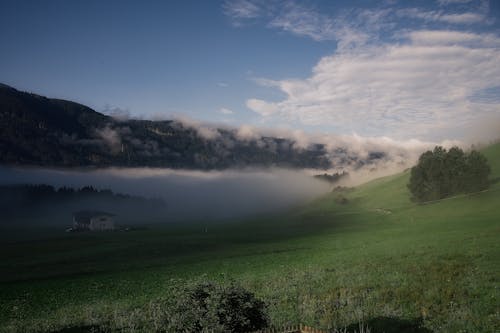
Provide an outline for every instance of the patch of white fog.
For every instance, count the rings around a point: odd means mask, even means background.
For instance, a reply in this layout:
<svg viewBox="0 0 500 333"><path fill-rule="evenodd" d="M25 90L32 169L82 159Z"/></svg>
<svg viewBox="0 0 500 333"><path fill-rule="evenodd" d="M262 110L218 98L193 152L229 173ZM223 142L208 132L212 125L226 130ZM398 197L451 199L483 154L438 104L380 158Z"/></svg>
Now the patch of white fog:
<svg viewBox="0 0 500 333"><path fill-rule="evenodd" d="M308 169L302 170L311 176L326 173L338 173L347 172L349 176L342 179L337 185L346 186L357 186L373 179L390 175L400 172L415 165L420 155L427 150L431 150L436 146L442 146L447 149L456 146L466 149L480 145L479 142L487 142L491 135L491 130L481 132L489 132L488 136L481 137L482 140L476 140L477 137L467 141L453 140L444 140L437 142L416 139L396 140L387 136L369 137L361 136L356 134L342 135L319 133L308 133L302 130L287 128L259 128L244 124L237 128L225 127L218 124L206 124L182 119L182 125L196 130L200 137L208 140L217 138L208 138L204 133L209 129L214 132L217 128L234 131L236 138L244 142L254 142L259 146L264 146L263 138L271 137L289 140L293 149L300 150L308 149L317 144L323 145L327 151L327 156L331 163L331 168L319 170L315 169ZM362 166L349 158L353 157L363 161L370 161ZM382 153L383 157L376 159L370 159L371 153ZM493 123L498 127L498 122L489 122L488 126L493 127ZM481 128L485 128L484 123Z"/></svg>

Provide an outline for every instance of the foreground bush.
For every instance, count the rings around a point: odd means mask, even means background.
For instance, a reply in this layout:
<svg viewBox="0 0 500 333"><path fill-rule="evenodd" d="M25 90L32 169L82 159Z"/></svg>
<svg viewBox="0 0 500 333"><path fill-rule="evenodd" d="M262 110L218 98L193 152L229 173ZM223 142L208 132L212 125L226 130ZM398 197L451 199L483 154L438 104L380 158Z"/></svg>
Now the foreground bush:
<svg viewBox="0 0 500 333"><path fill-rule="evenodd" d="M187 287L179 291L172 297L153 303L151 308L155 329L160 332L250 332L265 328L268 324L268 319L264 302L256 298L252 293L233 283L226 286L216 284L212 282L202 282Z"/></svg>
<svg viewBox="0 0 500 333"><path fill-rule="evenodd" d="M490 168L485 157L480 153L474 150L468 153L464 153L460 148L454 147L447 151L443 147L437 146L434 150L423 153L420 157L417 165L411 169L411 175L408 187L412 195L412 200L420 202L441 199L455 194L476 192L486 189L489 185L488 177L490 173Z"/></svg>

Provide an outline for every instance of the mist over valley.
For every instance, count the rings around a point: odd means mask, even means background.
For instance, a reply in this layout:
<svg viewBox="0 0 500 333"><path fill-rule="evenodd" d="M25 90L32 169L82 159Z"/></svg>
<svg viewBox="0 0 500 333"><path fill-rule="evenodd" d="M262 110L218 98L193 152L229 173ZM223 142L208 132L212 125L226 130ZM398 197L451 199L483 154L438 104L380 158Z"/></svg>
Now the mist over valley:
<svg viewBox="0 0 500 333"><path fill-rule="evenodd" d="M11 168L1 167L0 172L0 185L31 184L46 184L59 188L63 187L78 188L92 186L99 190L108 189L119 194L161 199L163 202L151 207L121 205L108 200L97 199L71 203L65 206L55 205L45 207L37 218L40 223L67 225L71 224L71 212L84 209L97 209L116 213L118 222L133 224L188 222L205 222L240 218L268 213L276 213L304 203L331 190L332 185L315 179L307 173L295 170L273 169L252 170L200 171L183 171L167 169L133 168L129 169L123 168L98 169L90 171L42 169L34 168ZM9 225L9 221L3 220L3 226ZM55 215L59 216L57 220L51 219Z"/></svg>

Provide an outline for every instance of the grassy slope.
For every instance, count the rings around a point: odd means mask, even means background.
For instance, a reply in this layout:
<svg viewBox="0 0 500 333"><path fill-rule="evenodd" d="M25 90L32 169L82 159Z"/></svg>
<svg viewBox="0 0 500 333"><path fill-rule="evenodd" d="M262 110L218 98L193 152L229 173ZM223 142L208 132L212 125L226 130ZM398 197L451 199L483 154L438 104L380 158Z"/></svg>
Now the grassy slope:
<svg viewBox="0 0 500 333"><path fill-rule="evenodd" d="M4 245L0 258L0 330L15 331L44 330L77 323L91 323L106 320L130 320L130 309L146 307L149 300L168 294L170 288L204 274L210 278L224 280L234 278L268 301L272 322L276 324L301 322L319 327L340 326L385 315L406 319L422 318L425 326L437 332L448 331L492 332L499 329L500 223L500 183L495 183L489 191L474 195L458 197L427 205L416 205L410 202L406 187L408 172L370 182L346 194L349 201L346 205L335 203L336 193L330 194L288 215L213 227L205 234L202 226L180 229L155 229L130 233L70 235L57 234L36 242L12 242ZM500 144L484 149L493 170L492 178L500 177Z"/></svg>

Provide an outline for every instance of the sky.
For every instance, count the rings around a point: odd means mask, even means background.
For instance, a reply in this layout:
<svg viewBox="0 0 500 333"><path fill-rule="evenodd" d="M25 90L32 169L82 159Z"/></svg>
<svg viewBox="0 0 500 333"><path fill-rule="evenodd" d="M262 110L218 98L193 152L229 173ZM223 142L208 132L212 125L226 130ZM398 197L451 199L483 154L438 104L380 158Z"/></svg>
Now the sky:
<svg viewBox="0 0 500 333"><path fill-rule="evenodd" d="M400 140L438 141L493 136L500 132L500 0L494 0L383 0L314 1L248 0L218 1L140 1L0 0L0 82L28 91L51 97L73 100L108 114L153 119L180 117L237 127L287 128L306 132Z"/></svg>

